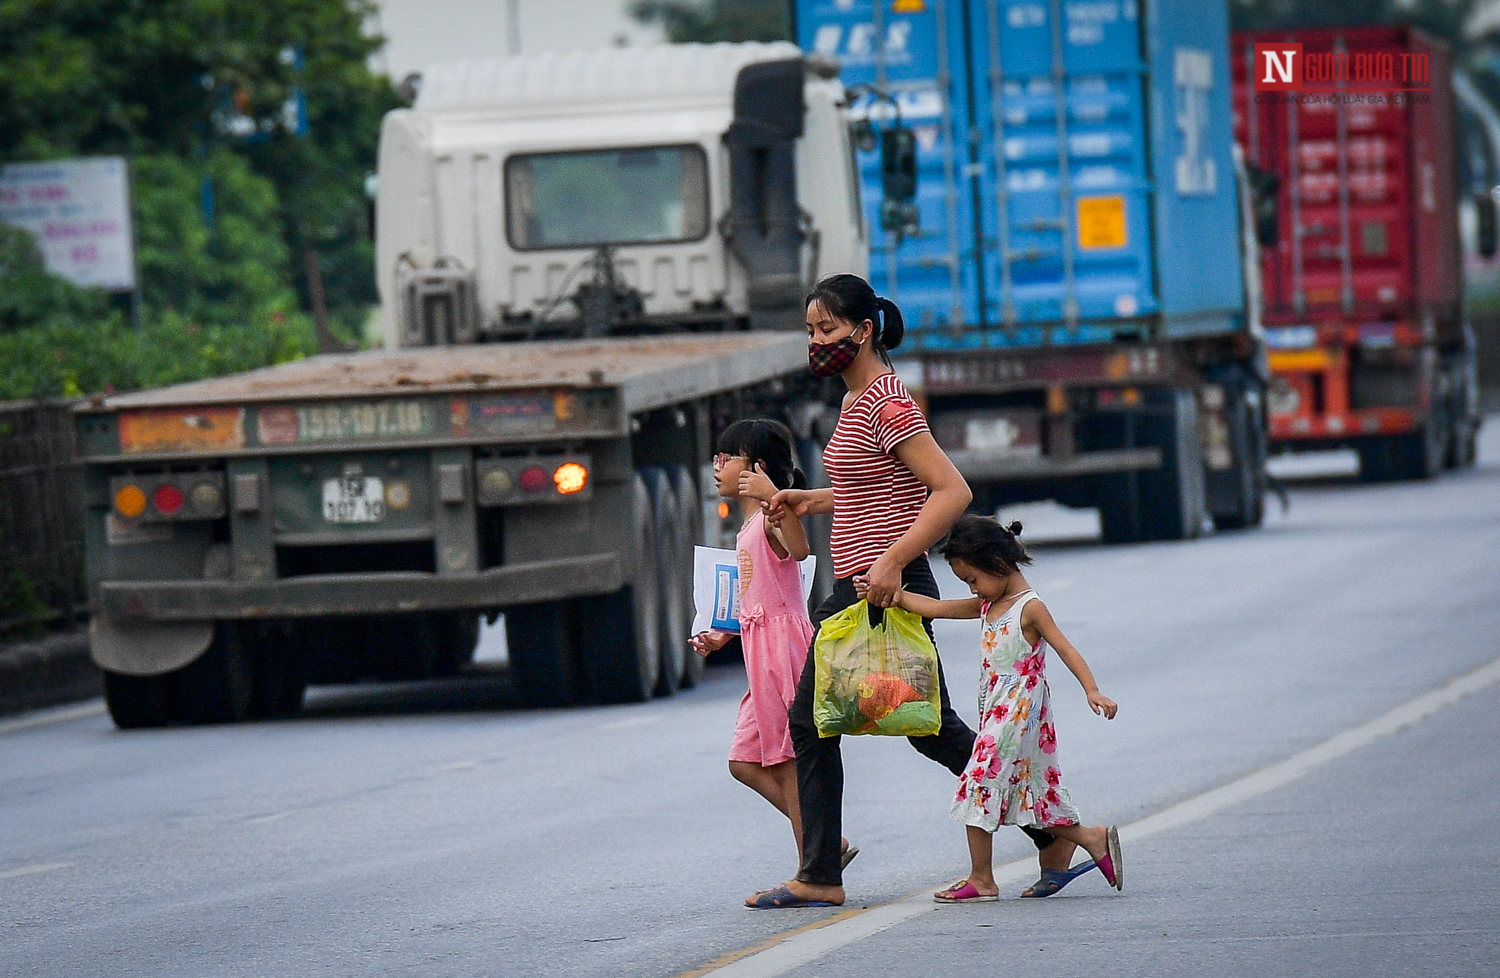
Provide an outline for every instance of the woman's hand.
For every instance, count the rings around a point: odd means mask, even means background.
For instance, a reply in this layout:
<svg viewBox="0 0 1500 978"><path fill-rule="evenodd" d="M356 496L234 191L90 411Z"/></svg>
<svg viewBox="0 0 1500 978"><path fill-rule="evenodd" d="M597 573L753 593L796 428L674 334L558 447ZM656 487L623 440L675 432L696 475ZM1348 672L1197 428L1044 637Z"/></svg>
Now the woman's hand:
<svg viewBox="0 0 1500 978"><path fill-rule="evenodd" d="M768 518L774 523L779 523L785 512L790 512L800 518L809 514L811 502L811 491L802 489L786 489L775 492L767 502L765 510Z"/></svg>
<svg viewBox="0 0 1500 978"><path fill-rule="evenodd" d="M1116 703L1096 690L1087 693L1087 699L1090 707L1096 715L1102 714L1106 719L1111 720L1115 718L1118 708Z"/></svg>
<svg viewBox="0 0 1500 978"><path fill-rule="evenodd" d="M691 637L689 643L692 649L699 655L704 657L721 648L729 642L733 636L729 633L715 630L707 630Z"/></svg>
<svg viewBox="0 0 1500 978"><path fill-rule="evenodd" d="M878 559L865 575L867 582L867 592L865 598L871 605L884 608L892 606L902 583L902 568L889 559L888 554Z"/></svg>
<svg viewBox="0 0 1500 978"><path fill-rule="evenodd" d="M858 598L868 600L869 588L869 575L858 575L853 578L853 585ZM904 607L901 600L906 593L899 585L891 600L890 607Z"/></svg>
<svg viewBox="0 0 1500 978"><path fill-rule="evenodd" d="M753 471L746 469L740 472L738 488L741 496L757 500L766 503L772 501L778 494L778 489L766 474L761 463L757 462Z"/></svg>
<svg viewBox="0 0 1500 978"><path fill-rule="evenodd" d="M768 517L774 524L779 522L787 512L801 518L815 514L831 514L834 510L833 493L831 489L788 489L777 491L763 507Z"/></svg>

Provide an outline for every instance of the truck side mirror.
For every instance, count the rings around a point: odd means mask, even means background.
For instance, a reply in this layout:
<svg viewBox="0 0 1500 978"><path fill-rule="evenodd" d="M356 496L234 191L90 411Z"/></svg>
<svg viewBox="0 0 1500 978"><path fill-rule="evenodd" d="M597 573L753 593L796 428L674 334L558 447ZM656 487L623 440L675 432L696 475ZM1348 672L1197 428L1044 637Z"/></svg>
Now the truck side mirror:
<svg viewBox="0 0 1500 978"><path fill-rule="evenodd" d="M915 201L917 190L917 147L915 135L910 129L899 124L881 131L880 138L882 186L884 199L881 206L881 226L901 238L916 234L919 228L919 212Z"/></svg>
<svg viewBox="0 0 1500 978"><path fill-rule="evenodd" d="M1497 206L1494 198L1489 192L1475 195L1477 222L1477 251L1481 257L1490 258L1495 256L1497 249Z"/></svg>
<svg viewBox="0 0 1500 978"><path fill-rule="evenodd" d="M878 147L878 136L872 124L866 119L861 119L853 122L849 125L851 143L861 152L872 152Z"/></svg>
<svg viewBox="0 0 1500 978"><path fill-rule="evenodd" d="M1252 199L1251 210L1257 243L1263 248L1273 248L1280 243L1278 195L1281 181L1278 175L1271 171L1248 165L1248 176Z"/></svg>

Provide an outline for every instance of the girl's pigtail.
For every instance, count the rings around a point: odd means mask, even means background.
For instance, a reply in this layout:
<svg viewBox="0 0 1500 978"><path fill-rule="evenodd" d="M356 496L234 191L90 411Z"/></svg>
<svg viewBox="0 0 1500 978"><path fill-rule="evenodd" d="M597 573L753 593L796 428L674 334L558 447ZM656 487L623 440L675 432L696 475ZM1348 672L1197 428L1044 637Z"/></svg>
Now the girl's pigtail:
<svg viewBox="0 0 1500 978"><path fill-rule="evenodd" d="M805 489L809 486L805 473L798 467L794 464L792 468L791 488L796 489Z"/></svg>

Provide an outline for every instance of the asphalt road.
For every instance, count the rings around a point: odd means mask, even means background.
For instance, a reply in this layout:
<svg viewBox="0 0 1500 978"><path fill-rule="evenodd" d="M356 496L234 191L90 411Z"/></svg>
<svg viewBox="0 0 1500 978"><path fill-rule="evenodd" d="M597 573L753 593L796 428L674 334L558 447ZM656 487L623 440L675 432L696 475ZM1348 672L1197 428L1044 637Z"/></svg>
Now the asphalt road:
<svg viewBox="0 0 1500 978"><path fill-rule="evenodd" d="M723 759L744 677L716 668L700 690L641 706L550 711L518 709L503 673L443 684L320 690L299 719L234 727L119 733L95 710L0 722L0 970L9 975L673 975L836 915L833 911L745 912L738 901L793 871L793 842L782 818L727 776ZM1296 754L1500 658L1500 423L1484 432L1480 469L1425 484L1300 483L1263 529L1183 543L1107 548L1088 542L1039 546L1032 580L1122 711L1112 724L1093 716L1062 665L1050 668L1063 769L1086 820L1130 823ZM1500 715L1495 684L1406 729L1318 767L1294 782L1127 846L1127 891L1118 895L1091 875L1055 899L933 909L799 966L794 975L970 974L982 969L1082 975L1493 974L1500 970ZM953 778L899 741L846 738L846 832L864 851L846 876L851 909L887 903L956 878L966 864L961 827L946 817ZM977 626L945 622L937 633L956 703L972 722ZM1030 846L1014 830L997 837L997 862L1028 856Z"/></svg>

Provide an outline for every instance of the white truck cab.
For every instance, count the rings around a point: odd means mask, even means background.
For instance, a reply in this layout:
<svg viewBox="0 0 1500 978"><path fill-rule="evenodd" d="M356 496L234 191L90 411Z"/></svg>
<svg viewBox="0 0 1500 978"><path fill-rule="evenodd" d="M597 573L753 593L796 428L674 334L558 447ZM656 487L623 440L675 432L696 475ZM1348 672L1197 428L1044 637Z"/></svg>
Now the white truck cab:
<svg viewBox="0 0 1500 978"><path fill-rule="evenodd" d="M868 250L841 87L833 69L787 44L658 45L514 57L428 68L414 107L387 114L381 133L377 211L377 267L387 347L493 340L744 327L800 328L800 296L818 276L834 271L866 272Z"/></svg>

